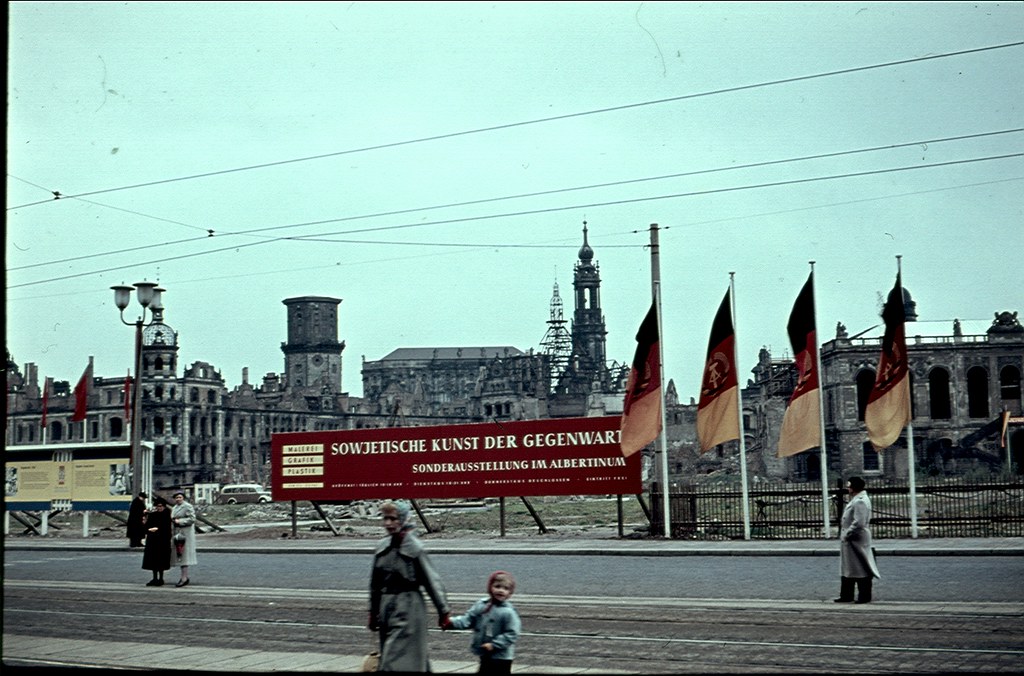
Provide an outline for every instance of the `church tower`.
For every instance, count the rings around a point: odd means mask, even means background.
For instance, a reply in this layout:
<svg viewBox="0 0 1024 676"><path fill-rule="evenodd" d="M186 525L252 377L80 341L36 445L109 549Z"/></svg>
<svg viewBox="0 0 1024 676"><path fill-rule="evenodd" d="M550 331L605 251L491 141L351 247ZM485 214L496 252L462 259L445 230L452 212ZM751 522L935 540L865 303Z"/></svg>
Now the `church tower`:
<svg viewBox="0 0 1024 676"><path fill-rule="evenodd" d="M599 266L594 261L594 253L588 242L588 232L586 220L583 224L583 244L578 254L578 260L574 267L575 308L572 325L572 360L577 376L586 379L588 385L598 381L602 389L606 387L608 379L606 361L606 337L605 320L601 310Z"/></svg>
<svg viewBox="0 0 1024 676"><path fill-rule="evenodd" d="M337 309L342 299L311 296L304 296L282 300L287 307L287 341L280 346L285 356L285 383L288 388L315 388L319 391L342 392L342 352L346 343L338 341L338 322Z"/></svg>

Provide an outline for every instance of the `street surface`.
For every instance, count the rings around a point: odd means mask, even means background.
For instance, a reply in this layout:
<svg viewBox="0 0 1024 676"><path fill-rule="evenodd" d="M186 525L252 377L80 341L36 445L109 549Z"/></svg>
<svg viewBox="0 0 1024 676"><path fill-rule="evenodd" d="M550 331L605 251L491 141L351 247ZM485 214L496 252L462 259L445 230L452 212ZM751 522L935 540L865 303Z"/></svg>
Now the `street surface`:
<svg viewBox="0 0 1024 676"><path fill-rule="evenodd" d="M876 584L877 603L859 606L831 603L838 585L836 560L825 557L730 557L534 556L523 554L495 558L487 555L441 555L433 558L448 588L454 612L462 612L480 595L488 573L497 568L511 569L519 581L514 601L525 625L516 662L639 673L780 672L884 672L1017 671L1024 658L1024 564L1020 557L894 557L880 560L884 579ZM252 648L296 653L363 654L373 648L373 637L365 627L369 558L364 555L201 553L190 587L175 590L176 570L169 571L167 587L145 588L149 573L140 569L141 553L126 551L69 552L49 551L7 551L4 558L4 634L62 639L88 638L109 642L112 650L125 641L158 641L225 648ZM470 661L468 632L430 632L432 659ZM152 668L174 668L172 664L152 664Z"/></svg>

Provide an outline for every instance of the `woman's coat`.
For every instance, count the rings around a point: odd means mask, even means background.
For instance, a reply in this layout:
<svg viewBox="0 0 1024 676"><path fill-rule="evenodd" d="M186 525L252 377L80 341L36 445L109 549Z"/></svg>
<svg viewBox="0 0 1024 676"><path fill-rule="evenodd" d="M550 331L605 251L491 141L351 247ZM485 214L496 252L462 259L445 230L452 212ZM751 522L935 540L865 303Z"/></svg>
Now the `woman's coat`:
<svg viewBox="0 0 1024 676"><path fill-rule="evenodd" d="M170 569L172 541L171 510L165 507L162 511L155 509L147 515L146 524L147 528L157 528L156 532L147 532L142 563L142 569L153 571L165 571Z"/></svg>
<svg viewBox="0 0 1024 676"><path fill-rule="evenodd" d="M377 618L380 628L380 659L378 671L407 672L430 672L427 636L428 623L423 591L428 594L439 616L450 612L444 587L419 540L412 533L407 533L386 537L379 542L375 550L370 588L370 613Z"/></svg>
<svg viewBox="0 0 1024 676"><path fill-rule="evenodd" d="M851 578L881 578L877 568L872 548L872 536L869 526L872 510L870 498L864 490L851 497L842 514L840 532L841 554L841 576Z"/></svg>
<svg viewBox="0 0 1024 676"><path fill-rule="evenodd" d="M172 537L172 566L192 566L197 564L195 536L195 509L191 504L185 502L172 506L171 515L174 534L182 533L187 537L180 557ZM179 523L174 523L173 519L179 519Z"/></svg>

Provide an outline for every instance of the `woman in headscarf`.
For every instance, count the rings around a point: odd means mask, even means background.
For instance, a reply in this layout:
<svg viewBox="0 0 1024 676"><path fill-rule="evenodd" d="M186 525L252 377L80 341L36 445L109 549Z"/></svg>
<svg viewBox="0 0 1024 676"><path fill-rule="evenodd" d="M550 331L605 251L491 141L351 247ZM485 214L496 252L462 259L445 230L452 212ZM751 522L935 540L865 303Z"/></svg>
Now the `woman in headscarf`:
<svg viewBox="0 0 1024 676"><path fill-rule="evenodd" d="M438 626L443 628L449 621L450 610L444 587L420 541L413 533L414 526L410 521L410 504L404 501L382 503L380 510L387 535L376 545L370 584L369 629L379 632L380 646L380 659L378 671L407 672L430 672L430 664L428 655L426 607L422 591L427 593L438 614Z"/></svg>

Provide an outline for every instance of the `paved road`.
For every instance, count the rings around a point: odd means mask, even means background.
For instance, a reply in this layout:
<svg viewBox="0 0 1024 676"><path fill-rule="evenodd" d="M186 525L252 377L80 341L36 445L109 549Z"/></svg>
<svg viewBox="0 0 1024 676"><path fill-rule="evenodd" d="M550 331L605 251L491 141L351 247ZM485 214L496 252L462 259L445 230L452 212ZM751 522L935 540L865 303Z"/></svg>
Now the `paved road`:
<svg viewBox="0 0 1024 676"><path fill-rule="evenodd" d="M1017 671L1024 655L1024 602L883 600L867 606L836 605L823 598L770 599L753 592L746 598L700 598L682 591L643 599L625 587L616 594L523 593L514 597L526 627L515 669L522 673L594 673L821 672L823 663L836 673L877 673L897 671ZM4 661L7 666L49 664L244 671L355 671L373 641L365 627L365 590L362 585L283 587L263 579L231 585L204 582L178 590L168 587L156 589L122 581L93 581L71 564L60 579L33 579L19 571L18 558L32 556L50 566L90 556L140 557L119 543L79 542L8 538L4 588ZM599 568L606 562L633 563L637 580L657 580L660 570L698 562L664 557L717 555L719 564L763 565L764 559L736 559L742 556L782 556L778 563L823 559L819 563L835 563L835 543L677 543L670 541L585 541L578 539L503 541L491 539L428 542L431 549L446 564L468 554L513 552L563 566L567 556ZM283 551L291 556L260 556L269 578L292 556L306 558L310 571L324 567L322 552L367 553L373 540L345 539L246 542L201 537L200 558L206 553L208 573L217 559ZM943 554L949 563L949 549L959 547L958 555L976 554L976 564L1010 561L1010 572L1024 568L1022 540L1002 541L918 542L884 541L879 554L907 564ZM430 633L435 672L473 672L476 666L467 651L468 635ZM181 624L178 619L196 628L187 638L171 631L156 651L148 639L151 628ZM463 607L480 595L459 590L451 595L454 607ZM123 642L142 632L146 637L138 653Z"/></svg>

